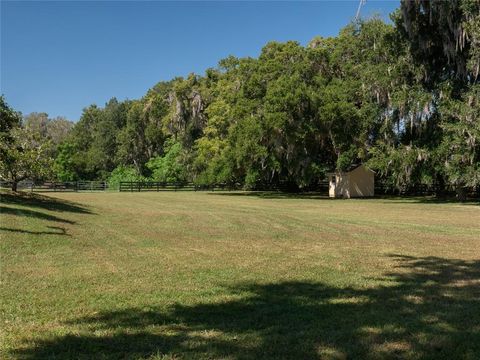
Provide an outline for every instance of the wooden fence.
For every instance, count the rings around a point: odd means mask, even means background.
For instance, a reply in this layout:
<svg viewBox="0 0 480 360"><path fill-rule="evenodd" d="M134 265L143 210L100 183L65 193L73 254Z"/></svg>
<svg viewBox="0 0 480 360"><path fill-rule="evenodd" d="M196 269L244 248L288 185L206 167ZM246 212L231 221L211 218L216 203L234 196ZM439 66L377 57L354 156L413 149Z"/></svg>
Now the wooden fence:
<svg viewBox="0 0 480 360"><path fill-rule="evenodd" d="M240 184L227 184L223 183L204 185L200 185L189 182L185 183L176 183L147 181L128 181L128 182L119 182L118 190L122 192L162 191L220 191L243 190L243 186ZM285 183L280 183L276 184L258 184L251 190L264 191L273 191L288 192L291 184ZM324 192L328 195L328 181L320 181L319 183L306 189L301 190L303 191L311 191Z"/></svg>
<svg viewBox="0 0 480 360"><path fill-rule="evenodd" d="M204 185L198 185L190 182L186 183L172 183L166 182L144 181L129 181L127 182L120 182L118 189L121 192L130 192L153 191L204 191L227 190L233 190L237 188L233 185L220 184Z"/></svg>
<svg viewBox="0 0 480 360"><path fill-rule="evenodd" d="M87 181L65 182L55 182L51 181L45 182L22 181L18 183L17 188L19 190L25 190L33 192L67 192L90 191L104 191L108 189L108 183L101 181ZM11 188L11 182L0 182L0 188Z"/></svg>
<svg viewBox="0 0 480 360"><path fill-rule="evenodd" d="M403 189L397 189L387 185L380 180L375 182L375 195L400 196L429 196L450 197L454 197L457 195L457 191L455 187L451 185L447 185L441 188L433 184L418 184L407 187ZM464 189L465 195L469 198L480 198L480 186L475 187L468 187Z"/></svg>
<svg viewBox="0 0 480 360"><path fill-rule="evenodd" d="M90 191L104 191L108 190L126 192L159 191L218 191L243 190L242 184L222 184L200 185L189 182L183 183L144 181L135 181L121 182L113 188L109 188L108 183L103 181L91 181L59 182L51 181L45 182L23 181L18 183L18 190L37 192L67 192ZM449 197L455 197L456 193L455 188L451 186L446 186L440 191L433 185L419 184L403 190L393 189L380 180L375 182L375 196L387 195L402 196L429 196L433 195ZM269 191L288 192L292 191L288 183L283 182L275 184L257 184L253 190L262 191ZM312 192L328 194L328 181L322 180L316 184L300 190L302 192ZM475 188L468 188L464 190L468 198L480 198L480 186ZM0 188L11 189L11 182L0 181Z"/></svg>

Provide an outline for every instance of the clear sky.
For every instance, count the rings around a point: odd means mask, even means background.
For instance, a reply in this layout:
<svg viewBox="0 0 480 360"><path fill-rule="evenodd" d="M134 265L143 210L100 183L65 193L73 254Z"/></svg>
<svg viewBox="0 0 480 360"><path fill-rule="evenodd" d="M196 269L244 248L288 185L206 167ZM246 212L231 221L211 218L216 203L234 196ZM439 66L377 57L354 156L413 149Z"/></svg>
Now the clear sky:
<svg viewBox="0 0 480 360"><path fill-rule="evenodd" d="M36 1L1 1L1 44L0 89L11 106L25 114L32 112L46 112L52 117L61 115L77 121L83 108L93 103L101 106L114 95L119 100L140 98L151 87L159 81L187 75L191 72L203 74L205 69L216 66L219 60L229 55L240 57L258 55L263 45L272 40L279 41L295 40L305 45L316 35L333 36L354 17L359 1L233 2L102 1L64 1L58 2ZM376 13L387 19L389 13L399 6L399 0L383 1L368 0L361 13L366 16Z"/></svg>

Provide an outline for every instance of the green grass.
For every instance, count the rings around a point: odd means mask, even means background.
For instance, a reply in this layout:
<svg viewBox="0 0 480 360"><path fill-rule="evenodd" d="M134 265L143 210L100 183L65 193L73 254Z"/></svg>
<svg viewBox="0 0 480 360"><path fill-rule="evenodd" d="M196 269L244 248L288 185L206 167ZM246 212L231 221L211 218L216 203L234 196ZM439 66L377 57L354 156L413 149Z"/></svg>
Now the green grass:
<svg viewBox="0 0 480 360"><path fill-rule="evenodd" d="M161 193L61 193L32 197L3 194L1 206L1 304L2 358L49 359L191 359L480 359L480 207L474 203L464 205L412 199L331 200L316 196L286 196L275 194L165 192Z"/></svg>

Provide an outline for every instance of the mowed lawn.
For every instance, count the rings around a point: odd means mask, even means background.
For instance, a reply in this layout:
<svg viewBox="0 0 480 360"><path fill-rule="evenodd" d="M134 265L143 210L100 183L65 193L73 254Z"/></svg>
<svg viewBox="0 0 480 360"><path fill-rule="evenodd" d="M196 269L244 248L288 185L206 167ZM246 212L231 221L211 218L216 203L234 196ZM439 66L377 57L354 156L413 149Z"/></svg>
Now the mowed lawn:
<svg viewBox="0 0 480 360"><path fill-rule="evenodd" d="M473 203L462 204L406 199L335 200L312 196L293 197L276 194L163 192L159 193L58 193L36 198L25 198L3 193L1 205L1 304L2 358L49 359L427 359L480 359L480 205Z"/></svg>

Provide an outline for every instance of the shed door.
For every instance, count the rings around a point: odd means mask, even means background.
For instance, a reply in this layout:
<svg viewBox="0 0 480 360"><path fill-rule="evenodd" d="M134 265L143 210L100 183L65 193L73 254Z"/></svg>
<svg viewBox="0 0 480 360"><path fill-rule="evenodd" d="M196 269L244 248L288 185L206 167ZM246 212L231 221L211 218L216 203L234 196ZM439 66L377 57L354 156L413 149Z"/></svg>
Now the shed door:
<svg viewBox="0 0 480 360"><path fill-rule="evenodd" d="M331 197L335 197L336 181L336 176L334 175L330 177L329 186L329 196Z"/></svg>

